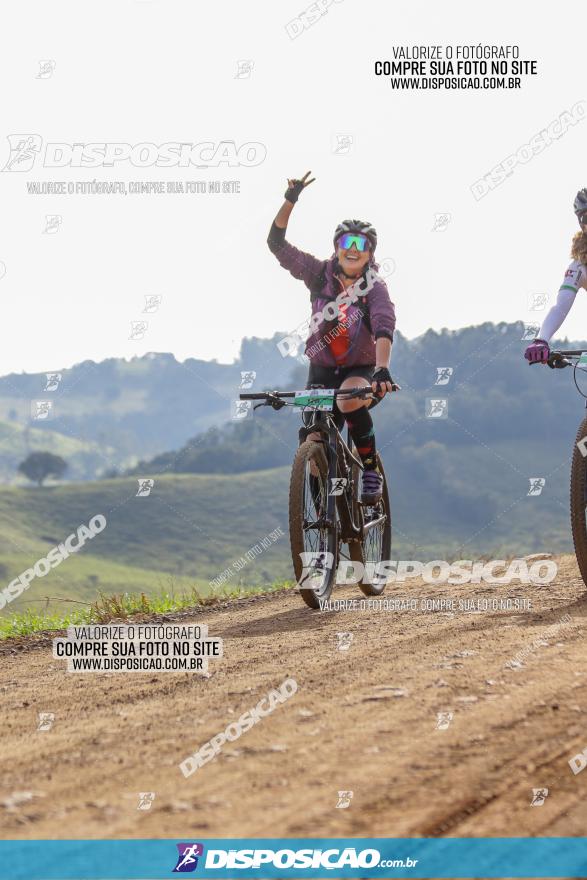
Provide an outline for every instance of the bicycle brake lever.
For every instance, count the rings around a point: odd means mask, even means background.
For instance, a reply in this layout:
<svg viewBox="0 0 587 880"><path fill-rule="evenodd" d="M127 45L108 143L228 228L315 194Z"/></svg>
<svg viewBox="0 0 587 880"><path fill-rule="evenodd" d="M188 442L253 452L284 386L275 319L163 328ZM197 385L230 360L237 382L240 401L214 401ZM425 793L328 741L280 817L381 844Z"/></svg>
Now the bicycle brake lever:
<svg viewBox="0 0 587 880"><path fill-rule="evenodd" d="M271 406L273 409L278 410L286 406L286 402L278 398L268 394L268 397L264 405Z"/></svg>
<svg viewBox="0 0 587 880"><path fill-rule="evenodd" d="M286 406L286 402L281 400L278 398L269 398L261 403L256 404L253 408L253 411L260 407L267 406L272 406L276 411Z"/></svg>
<svg viewBox="0 0 587 880"><path fill-rule="evenodd" d="M555 364L550 362L551 361L547 359L546 361L531 361L529 362L529 366L539 365L540 364L544 364L548 366L549 368L553 369L555 368Z"/></svg>
<svg viewBox="0 0 587 880"><path fill-rule="evenodd" d="M552 363L550 361L547 361L548 366L552 369L561 369L570 366L570 362L566 360L563 356L557 356L559 357L553 358Z"/></svg>

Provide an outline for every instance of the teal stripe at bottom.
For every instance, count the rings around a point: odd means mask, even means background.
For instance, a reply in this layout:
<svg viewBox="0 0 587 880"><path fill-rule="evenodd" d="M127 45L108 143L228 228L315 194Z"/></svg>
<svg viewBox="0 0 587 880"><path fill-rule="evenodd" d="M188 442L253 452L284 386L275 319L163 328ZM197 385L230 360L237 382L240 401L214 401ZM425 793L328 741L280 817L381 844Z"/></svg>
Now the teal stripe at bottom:
<svg viewBox="0 0 587 880"><path fill-rule="evenodd" d="M375 839L207 839L186 837L175 840L144 840L0 841L0 880L153 880L183 876L197 878L300 878L431 878L564 877L587 878L587 842L585 838ZM173 871L180 862L183 867Z"/></svg>

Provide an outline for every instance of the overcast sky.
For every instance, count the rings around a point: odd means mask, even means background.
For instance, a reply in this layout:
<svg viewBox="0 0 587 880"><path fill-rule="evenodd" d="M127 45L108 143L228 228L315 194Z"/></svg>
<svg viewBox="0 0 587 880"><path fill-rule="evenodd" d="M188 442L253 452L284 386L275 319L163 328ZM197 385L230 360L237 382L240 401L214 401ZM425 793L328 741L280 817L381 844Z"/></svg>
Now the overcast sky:
<svg viewBox="0 0 587 880"><path fill-rule="evenodd" d="M57 370L83 360L157 352L229 362L237 355L242 337L295 329L309 314L307 290L281 269L266 247L267 230L282 200L286 179L312 169L317 179L299 201L290 222L289 240L320 257L330 256L333 227L347 215L371 220L379 232L378 254L396 267L388 281L400 331L411 338L430 328L456 328L485 321L541 320L544 313L529 311L532 294L555 296L567 265L571 237L577 228L571 205L577 188L587 184L587 121L583 119L478 201L470 186L564 112L587 97L580 35L587 16L581 1L545 6L530 1L490 3L340 0L294 40L285 28L305 8L304 0L201 3L166 0L112 0L99 4L54 1L10 5L4 11L4 38L0 66L4 89L0 119L0 166L8 162L10 134L36 134L46 143L76 143L257 142L266 148L266 159L252 168L137 168L126 162L111 168L42 168L38 156L31 171L1 172L0 259L3 338L0 348L0 372ZM374 60L391 58L394 44L519 44L521 58L538 61L538 76L524 78L520 91L394 91L386 78L373 76ZM241 194L87 195L29 195L26 184L35 181L240 181ZM563 328L571 337L587 336L587 302L583 291ZM332 150L338 134L352 136L351 150L342 156ZM132 320L150 323L142 339L129 339ZM157 313L143 314L146 295L163 297ZM47 214L62 217L57 233L45 232ZM253 62L251 75L236 77L239 59ZM436 213L452 215L446 228L433 231ZM54 62L53 74L37 77L41 60Z"/></svg>

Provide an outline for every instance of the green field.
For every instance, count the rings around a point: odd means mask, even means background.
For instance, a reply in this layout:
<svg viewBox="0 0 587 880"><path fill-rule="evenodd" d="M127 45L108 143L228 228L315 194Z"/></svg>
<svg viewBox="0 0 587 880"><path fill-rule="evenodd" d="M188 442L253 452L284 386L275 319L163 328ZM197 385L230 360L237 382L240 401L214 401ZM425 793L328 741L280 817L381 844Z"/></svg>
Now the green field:
<svg viewBox="0 0 587 880"><path fill-rule="evenodd" d="M157 476L149 497L137 497L138 480L127 478L35 488L9 487L0 488L0 583L7 584L98 513L106 516L107 528L43 577L34 579L27 591L8 605L3 614L48 606L48 610L76 607L62 600L92 603L99 594L182 594L197 589L203 596L210 591L209 582L230 569L221 586L229 590L265 586L292 578L287 519L289 467L238 474L173 474ZM514 444L503 443L491 450L491 458L499 465L491 473L486 450L478 446L466 454L433 441L409 454L405 450L395 458L389 447L384 452L391 490L394 532L392 559L448 559L503 558L537 552L569 552L570 542L567 506L568 463L563 459L554 473L550 462L534 453L531 472L522 461L525 451ZM550 474L542 497L527 497L528 474ZM282 530L264 551L241 566L232 567L253 547L277 529Z"/></svg>
<svg viewBox="0 0 587 880"><path fill-rule="evenodd" d="M209 589L208 583L272 531L284 525L284 507L278 501L286 491L288 475L284 468L273 472L232 476L171 475L157 477L149 497L137 497L138 481L133 478L39 488L0 488L0 577L5 585L97 514L105 515L107 528L43 577L33 579L29 589L7 607L5 614L31 607L46 607L46 596L91 603L99 593L143 592L150 597L164 590L179 593L196 588L205 594ZM225 585L228 589L265 585L291 576L287 539L281 536L258 557L226 579ZM51 600L49 610L54 610L59 604Z"/></svg>
<svg viewBox="0 0 587 880"><path fill-rule="evenodd" d="M30 452L41 451L51 452L64 458L68 465L65 476L69 480L79 480L86 479L98 469L104 470L110 463L114 451L108 444L91 441L50 430L46 428L24 427L17 423L0 421L0 482L7 484L26 484L26 478L17 471L19 463L23 461Z"/></svg>

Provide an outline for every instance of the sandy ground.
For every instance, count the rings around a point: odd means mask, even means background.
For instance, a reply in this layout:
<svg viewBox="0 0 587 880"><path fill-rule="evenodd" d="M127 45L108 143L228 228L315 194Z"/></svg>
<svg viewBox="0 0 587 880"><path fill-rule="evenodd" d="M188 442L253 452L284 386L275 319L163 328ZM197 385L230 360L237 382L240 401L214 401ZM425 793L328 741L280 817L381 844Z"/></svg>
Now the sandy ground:
<svg viewBox="0 0 587 880"><path fill-rule="evenodd" d="M6 642L0 646L0 822L4 838L158 838L298 836L582 836L587 826L587 772L574 775L567 761L587 746L586 592L572 557L562 557L557 578L550 586L431 586L418 581L387 587L386 598L527 598L530 610L478 611L308 611L295 591L164 618L208 623L210 635L224 639L224 658L210 662L210 677L185 673L67 674L64 661L53 660L47 636ZM296 694L186 780L177 765L289 676L298 682ZM52 712L56 717L50 731L37 730L40 712ZM533 788L549 788L543 806L531 806ZM155 792L150 810L138 810L139 792ZM336 591L336 598L361 598L357 587L345 587ZM339 650L339 632L353 633L349 650ZM337 807L340 790L353 793L348 808ZM437 727L440 712L454 713L445 730ZM503 664L519 655L522 664L511 670Z"/></svg>

